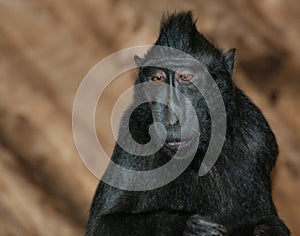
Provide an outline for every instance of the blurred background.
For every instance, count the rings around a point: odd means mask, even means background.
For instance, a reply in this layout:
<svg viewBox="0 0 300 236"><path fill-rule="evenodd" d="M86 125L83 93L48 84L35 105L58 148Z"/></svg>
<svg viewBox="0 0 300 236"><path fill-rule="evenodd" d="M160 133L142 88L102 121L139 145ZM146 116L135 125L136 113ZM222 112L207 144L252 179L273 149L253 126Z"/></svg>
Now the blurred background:
<svg viewBox="0 0 300 236"><path fill-rule="evenodd" d="M261 109L272 127L277 137L280 149L280 156L273 174L274 188L274 198L279 214L295 235L300 235L300 144L300 1L292 0L238 0L218 1L198 0L192 1L86 0L0 0L0 235L56 235L67 236L83 235L90 205L98 180L89 172L80 159L73 142L71 120L73 100L80 82L91 68L103 58L117 51L128 47L154 43L158 35L160 19L164 11L182 10L186 9L193 10L199 30L225 51L237 47L236 67L234 80ZM114 144L109 124L111 108L122 91L135 81L133 77L119 81L118 86L112 86L101 99L101 116L97 116L97 128L99 136L109 154Z"/></svg>

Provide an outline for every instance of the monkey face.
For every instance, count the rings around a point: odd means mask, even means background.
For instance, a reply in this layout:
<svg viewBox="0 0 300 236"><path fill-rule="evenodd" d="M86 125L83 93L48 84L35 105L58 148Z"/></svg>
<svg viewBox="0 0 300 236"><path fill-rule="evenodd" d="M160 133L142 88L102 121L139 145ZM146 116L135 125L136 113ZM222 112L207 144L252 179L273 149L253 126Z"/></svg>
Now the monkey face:
<svg viewBox="0 0 300 236"><path fill-rule="evenodd" d="M173 68L169 69L158 67L147 67L143 68L143 75L147 82L151 82L155 88L151 95L160 98L161 102L154 101L150 103L153 121L163 124L167 132L166 146L173 148L177 148L180 146L187 146L193 139L196 134L199 134L198 126L194 127L193 123L195 122L195 116L192 115L195 110L195 106L198 106L199 98L200 94L197 88L193 85L192 81L199 79L199 76L192 67L185 67L173 66ZM157 130L158 133L162 131ZM146 95L147 97L147 90Z"/></svg>
<svg viewBox="0 0 300 236"><path fill-rule="evenodd" d="M147 84L153 84L153 89L146 89L135 98L146 96L149 103L152 118L154 123L159 123L164 126L154 126L158 137L166 137L165 146L171 148L177 148L188 145L191 141L193 145L197 142L203 153L209 142L212 131L212 123L211 114L214 113L214 122L223 121L225 110L223 100L231 97L226 95L231 92L230 68L227 68L227 59L221 54L208 56L205 54L200 54L196 58L179 50L167 47L154 46L143 58L135 57L136 64L140 67L139 76L136 82L137 84L147 82ZM217 58L212 62L212 57Z"/></svg>

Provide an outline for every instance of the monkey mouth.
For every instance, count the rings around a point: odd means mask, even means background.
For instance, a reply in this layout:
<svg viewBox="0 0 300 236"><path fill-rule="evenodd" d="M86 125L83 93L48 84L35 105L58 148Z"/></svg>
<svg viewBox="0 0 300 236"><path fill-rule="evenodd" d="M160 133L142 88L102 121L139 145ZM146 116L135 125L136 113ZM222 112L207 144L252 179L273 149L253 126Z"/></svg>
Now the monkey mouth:
<svg viewBox="0 0 300 236"><path fill-rule="evenodd" d="M189 141L172 141L165 143L168 144L166 145L172 148L176 148L176 149L182 146L185 146L189 144L191 142Z"/></svg>

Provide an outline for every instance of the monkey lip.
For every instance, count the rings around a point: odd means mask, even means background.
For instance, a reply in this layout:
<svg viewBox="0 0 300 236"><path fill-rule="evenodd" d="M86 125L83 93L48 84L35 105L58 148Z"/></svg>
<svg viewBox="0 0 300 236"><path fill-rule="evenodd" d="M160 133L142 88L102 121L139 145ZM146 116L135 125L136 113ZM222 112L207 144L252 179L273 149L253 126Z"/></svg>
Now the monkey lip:
<svg viewBox="0 0 300 236"><path fill-rule="evenodd" d="M179 148L180 146L184 146L188 144L190 141L174 141L170 142L167 142L167 145L170 147L175 148Z"/></svg>

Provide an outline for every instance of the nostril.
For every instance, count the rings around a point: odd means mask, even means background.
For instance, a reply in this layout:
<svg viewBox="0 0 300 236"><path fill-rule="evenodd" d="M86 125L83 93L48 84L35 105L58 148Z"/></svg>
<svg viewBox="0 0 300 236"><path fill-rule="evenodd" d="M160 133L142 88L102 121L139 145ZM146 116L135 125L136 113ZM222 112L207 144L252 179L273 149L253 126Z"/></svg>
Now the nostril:
<svg viewBox="0 0 300 236"><path fill-rule="evenodd" d="M165 124L168 128L172 128L171 127L179 125L180 123L179 119L177 115L174 111L170 106L165 106L164 112L164 116Z"/></svg>
<svg viewBox="0 0 300 236"><path fill-rule="evenodd" d="M179 120L178 119L172 124L171 125L175 126L179 125Z"/></svg>
<svg viewBox="0 0 300 236"><path fill-rule="evenodd" d="M177 114L172 113L170 115L169 113L168 122L169 120L169 125L174 126L179 125L179 120L177 116L175 115Z"/></svg>

